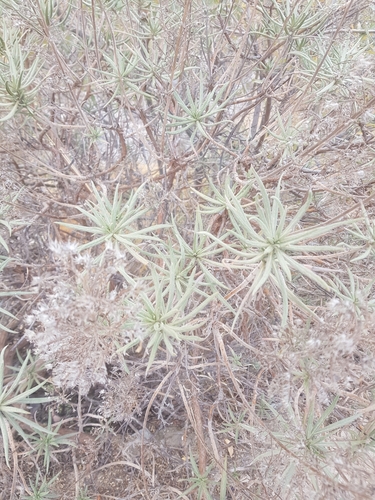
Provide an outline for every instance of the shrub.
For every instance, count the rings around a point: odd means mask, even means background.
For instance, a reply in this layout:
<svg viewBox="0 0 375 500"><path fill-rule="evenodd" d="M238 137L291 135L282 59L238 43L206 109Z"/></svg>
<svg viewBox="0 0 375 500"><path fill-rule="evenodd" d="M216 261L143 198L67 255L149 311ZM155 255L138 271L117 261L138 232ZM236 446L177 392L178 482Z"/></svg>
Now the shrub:
<svg viewBox="0 0 375 500"><path fill-rule="evenodd" d="M1 346L14 345L1 353L3 404L1 427L4 460L9 466L11 448L15 475L3 480L3 490L29 498L97 496L179 498L371 498L373 494L373 305L374 209L373 205L374 79L373 7L366 1L320 0L259 0L255 2L106 0L76 2L72 0L0 0L0 140L2 185L0 191ZM126 480L119 490L97 479L119 467L126 467ZM84 454L85 440L91 442L90 465L84 464L96 484L86 484L77 464ZM59 463L74 475L72 491L62 491ZM160 451L170 429L179 437L185 422L184 441L175 438L167 456ZM32 347L36 360L16 361L15 351ZM38 394L47 384L57 403ZM120 433L126 433L127 446L119 446ZM66 439L73 431L80 435L76 443ZM24 417L27 406L34 419Z"/></svg>

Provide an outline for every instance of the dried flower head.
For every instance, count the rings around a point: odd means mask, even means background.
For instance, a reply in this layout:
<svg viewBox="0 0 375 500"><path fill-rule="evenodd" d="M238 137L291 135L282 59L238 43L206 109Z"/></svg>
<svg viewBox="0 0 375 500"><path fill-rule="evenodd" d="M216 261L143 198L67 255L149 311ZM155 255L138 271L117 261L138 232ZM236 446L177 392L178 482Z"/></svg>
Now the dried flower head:
<svg viewBox="0 0 375 500"><path fill-rule="evenodd" d="M109 380L104 391L103 402L101 409L103 416L117 422L124 421L128 421L141 410L145 394L145 389L135 375L123 372L115 378Z"/></svg>

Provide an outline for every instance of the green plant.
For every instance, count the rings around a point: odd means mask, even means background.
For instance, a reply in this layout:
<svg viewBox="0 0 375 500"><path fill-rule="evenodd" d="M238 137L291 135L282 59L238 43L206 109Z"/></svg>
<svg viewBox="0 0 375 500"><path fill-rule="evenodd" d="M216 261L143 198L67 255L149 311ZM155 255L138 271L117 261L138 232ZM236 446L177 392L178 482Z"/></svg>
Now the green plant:
<svg viewBox="0 0 375 500"><path fill-rule="evenodd" d="M174 96L179 106L184 112L184 116L174 115L169 115L172 122L167 124L168 129L175 129L168 132L171 134L179 134L193 127L193 131L189 138L192 144L195 137L198 132L205 138L211 139L207 129L212 126L216 126L224 122L223 120L219 121L211 121L208 119L216 117L219 113L225 109L230 99L227 99L223 102L219 102L221 99L227 87L227 83L206 93L205 94L202 75L198 78L199 84L199 94L197 98L194 98L191 93L190 87L186 87L186 95L188 103L186 105L183 98L175 90Z"/></svg>
<svg viewBox="0 0 375 500"><path fill-rule="evenodd" d="M249 412L245 411L238 413L233 411L229 405L228 409L230 421L224 423L225 429L219 432L222 433L228 433L234 436L234 440L237 445L241 431L247 431L252 433L256 433L256 429L252 426L251 426L246 423L246 418Z"/></svg>
<svg viewBox="0 0 375 500"><path fill-rule="evenodd" d="M13 227L21 223L20 221L12 217L11 214L12 207L22 193L22 189L18 189L20 190L9 194L5 194L0 201L0 226L3 226L7 231L10 237ZM0 291L0 297L6 297L24 295L29 293L24 291L10 290ZM4 270L13 259L4 255L0 255L0 272L1 274ZM0 233L0 247L3 247L9 255L9 248L7 243L3 236ZM16 319L14 315L4 308L0 307L0 313L13 319ZM4 325L0 323L1 328L8 332L12 331Z"/></svg>
<svg viewBox="0 0 375 500"><path fill-rule="evenodd" d="M24 189L20 188L19 189L9 193L2 193L0 201L0 226L3 226L7 231L9 236L11 236L13 227L21 224L23 222L12 217L12 211L13 207L22 193ZM0 233L0 244L9 254L9 248L3 236ZM1 258L5 258L2 255Z"/></svg>
<svg viewBox="0 0 375 500"><path fill-rule="evenodd" d="M207 322L207 318L200 316L201 311L214 299L215 295L208 296L204 300L194 304L196 284L194 270L190 275L186 284L186 289L181 296L176 287L175 277L172 271L167 280L159 275L155 270L151 268L151 274L152 278L148 293L140 292L138 301L140 306L133 304L133 309L138 310L134 326L135 334L135 339L124 347L120 348L120 352L125 352L140 342L144 338L148 339L147 349L150 349L147 368L148 370L155 359L157 351L162 343L165 345L168 355L175 356L175 346L182 342L198 342L204 339L191 333L199 329ZM202 295L202 290L198 296Z"/></svg>
<svg viewBox="0 0 375 500"><path fill-rule="evenodd" d="M361 204L365 227L362 230L357 224L353 224L354 230L348 229L349 233L351 233L355 238L357 240L364 245L360 250L364 249L363 253L351 260L354 262L371 257L375 255L375 221L370 218L363 204Z"/></svg>
<svg viewBox="0 0 375 500"><path fill-rule="evenodd" d="M340 221L299 230L298 226L310 206L313 194L309 192L306 201L288 223L288 208L281 202L281 178L278 184L274 195L270 198L260 177L253 171L260 192L254 202L256 214L247 214L234 193L229 195L227 203L228 213L233 226L228 232L233 238L230 244L223 238L211 237L226 249L229 254L233 254L237 257L225 261L228 269L253 269L236 292L251 283L246 297L254 297L257 292L268 280L278 289L282 298L282 325L285 326L288 318L288 305L290 301L310 315L311 311L293 291L290 285L293 279L292 273L301 274L319 285L326 290L331 290L329 284L313 271L312 266L299 261L307 260L310 253L320 259L327 258L325 254L341 252L342 248L334 245L325 245L309 244L310 241L315 240L344 224L348 225L348 221Z"/></svg>
<svg viewBox="0 0 375 500"><path fill-rule="evenodd" d="M293 121L291 116L288 117L286 123L284 123L278 111L276 111L276 122L278 130L278 133L273 132L271 129L266 127L270 135L279 141L281 147L283 152L281 156L293 156L293 155L301 143L300 137L303 130L306 126L306 119L303 119L298 123L294 125L292 123Z"/></svg>
<svg viewBox="0 0 375 500"><path fill-rule="evenodd" d="M9 120L15 115L18 110L26 109L30 110L30 106L38 92L41 83L35 83L37 77L41 67L39 56L35 57L32 63L28 65L30 54L22 47L21 34L16 30L10 30L3 21L2 29L4 38L4 56L0 62L0 107L6 110L10 109L6 115L0 118L0 122L4 122Z"/></svg>
<svg viewBox="0 0 375 500"><path fill-rule="evenodd" d="M253 181L249 176L242 186L236 183L233 184L229 175L225 175L223 190L217 188L211 179L208 180L211 195L204 193L193 188L190 189L200 198L209 204L204 205L200 204L199 210L202 214L213 215L222 215L229 207L228 197L229 198L234 195L239 202L247 196L253 185Z"/></svg>
<svg viewBox="0 0 375 500"><path fill-rule="evenodd" d="M92 500L92 498L88 493L88 488L86 487L80 489L77 498L77 500Z"/></svg>
<svg viewBox="0 0 375 500"><path fill-rule="evenodd" d="M345 445L348 443L332 439L337 431L349 425L359 418L360 414L354 414L350 416L336 421L327 425L324 425L336 408L340 396L336 396L331 403L317 420L315 417L315 409L313 403L309 409L309 410L304 429L304 444L309 453L319 456L324 456L325 453L330 451L335 446Z"/></svg>
<svg viewBox="0 0 375 500"><path fill-rule="evenodd" d="M283 454L288 458L287 463L283 462L284 469L278 481L282 488L290 487L293 479L299 467L303 467L313 458L316 464L320 464L320 471L331 478L336 477L329 458L342 449L350 449L352 445L349 431L352 423L360 417L360 413L354 413L348 417L336 420L326 426L326 420L331 419L339 398L337 395L317 419L314 401L307 407L303 418L293 409L292 405L288 405L284 412L280 412L272 405L263 400L263 403L273 417L272 421L274 430L270 432L270 437L276 439L270 450L260 454L253 460L252 465L267 457L273 457ZM310 476L310 472L307 466L306 473ZM302 458L302 463L298 462L298 458ZM293 454L288 457L288 450ZM334 483L340 480L335 478Z"/></svg>
<svg viewBox="0 0 375 500"><path fill-rule="evenodd" d="M0 352L0 430L3 438L5 458L7 464L9 467L9 453L10 439L8 434L11 428L18 432L18 433L27 443L29 436L22 427L24 426L38 432L42 433L51 434L52 432L38 424L34 421L25 417L29 412L23 409L22 406L32 404L39 404L51 401L51 397L29 397L44 386L45 381L31 388L24 390L20 390L20 384L25 374L30 356L30 352L26 357L17 375L11 382L7 383L4 382L5 368L4 358L6 347Z"/></svg>
<svg viewBox="0 0 375 500"><path fill-rule="evenodd" d="M51 460L54 455L54 449L64 445L71 447L76 446L74 442L69 439L71 437L75 437L77 433L72 433L60 435L59 430L62 423L52 424L52 416L50 411L48 417L48 423L43 432L38 431L30 436L28 436L33 448L29 453L36 453L37 458L43 455L43 464L47 473L48 473Z"/></svg>
<svg viewBox="0 0 375 500"><path fill-rule="evenodd" d="M361 318L363 318L363 310L374 311L375 307L375 299L370 297L370 296L375 280L371 280L366 286L361 286L359 279L348 269L349 285L344 284L336 275L335 282L331 281L331 286L337 296L345 302L348 302L352 304L357 315Z"/></svg>
<svg viewBox="0 0 375 500"><path fill-rule="evenodd" d="M95 225L88 226L64 223L64 226L72 228L76 230L91 233L96 237L93 240L80 246L77 251L81 251L105 244L107 249L113 250L120 254L124 250L130 253L133 257L144 265L148 265L149 261L142 256L141 242L145 240L154 241L158 241L157 237L149 234L166 226L162 224L152 226L141 229L133 229L134 224L138 223L142 216L146 214L148 209L141 206L137 206L143 186L132 192L126 202L124 202L117 186L113 197L113 201L110 201L105 192L101 195L93 184L92 189L96 202L87 201L87 208L78 207L79 211L86 216L89 221Z"/></svg>
<svg viewBox="0 0 375 500"><path fill-rule="evenodd" d="M2 272L11 260L12 259L8 258L3 257L5 258L0 259L0 272ZM1 307L0 308L0 313L9 317L15 319L15 317L12 313L5 309ZM2 291L4 292L0 292L0 297L4 297L8 296L15 295L17 294L12 291ZM2 328L6 331L12 331L5 326L6 325L1 325L1 329Z"/></svg>
<svg viewBox="0 0 375 500"><path fill-rule="evenodd" d="M272 14L270 14L264 4L260 3L257 8L263 15L263 33L271 38L291 36L295 40L302 36L311 35L320 29L323 25L327 17L327 13L320 5L318 8L313 0L306 3L297 3L290 0L283 0L279 2L272 0Z"/></svg>
<svg viewBox="0 0 375 500"><path fill-rule="evenodd" d="M50 500L59 498L59 495L51 492L51 487L53 483L57 478L59 476L54 476L49 482L45 477L41 478L38 471L35 481L30 481L30 489L28 494L22 496L22 500Z"/></svg>
<svg viewBox="0 0 375 500"><path fill-rule="evenodd" d="M213 500L209 490L211 483L209 476L215 464L208 465L204 473L200 472L197 464L191 452L190 455L190 461L194 476L195 477L185 479L184 481L188 481L191 485L188 489L184 491L182 495L180 495L179 499L183 495L187 495L195 491L197 500Z"/></svg>
<svg viewBox="0 0 375 500"><path fill-rule="evenodd" d="M32 355L29 350L27 354L28 358L28 362L23 372L23 376L19 383L20 387L20 391L27 390L44 382L45 382L45 378L42 372L46 370L45 364L40 361L37 357ZM19 373L19 372L23 365L25 360L22 357L18 349L16 352L19 364L19 366L12 366L11 369L15 374Z"/></svg>
<svg viewBox="0 0 375 500"><path fill-rule="evenodd" d="M195 215L195 222L189 243L182 237L175 221L172 224L173 236L178 242L178 246L176 252L183 268L187 276L192 272L202 273L208 286L216 286L226 288L214 275L208 268L218 264L213 259L219 254L223 252L222 248L215 243L209 243L207 234L202 233L204 226L200 210L198 208Z"/></svg>
<svg viewBox="0 0 375 500"><path fill-rule="evenodd" d="M20 295L28 295L31 293L30 292L19 290L6 290L4 291L0 291L0 297L16 297ZM10 258L0 258L0 272L2 272L12 259ZM11 313L11 312L4 308L0 307L0 313L13 319L17 319L16 316ZM0 323L1 328L7 332L11 333L13 331L3 324Z"/></svg>
<svg viewBox="0 0 375 500"><path fill-rule="evenodd" d="M355 44L350 40L341 40L330 47L329 53L326 54L327 47L325 42L322 38L318 38L313 46L305 47L303 51L294 51L300 58L302 69L302 74L308 82L313 74L315 74L317 66L322 60L323 62L316 77L316 82L314 86L316 89L316 95L320 96L331 91L339 92L344 95L347 95L349 89L352 85L357 83L357 77L352 75L352 69L355 62L359 57L367 48L359 38Z"/></svg>
<svg viewBox="0 0 375 500"><path fill-rule="evenodd" d="M375 423L373 420L369 420L365 425L361 426L356 426L356 427L351 434L351 445L353 450L355 451L368 449L373 452L375 449Z"/></svg>
<svg viewBox="0 0 375 500"><path fill-rule="evenodd" d="M129 50L122 52L115 46L112 57L107 54L103 54L108 67L109 71L103 71L103 76L106 77L102 82L107 86L114 86L113 94L110 100L106 105L108 105L116 95L127 92L127 97L130 98L129 91L133 94L141 94L148 95L140 91L139 82L144 79L136 76L135 71L138 65L139 58L134 52Z"/></svg>
<svg viewBox="0 0 375 500"><path fill-rule="evenodd" d="M0 224L6 228L8 231L10 236L11 232L11 223L8 221L2 218L0 220ZM5 240L0 233L0 244L8 253L9 251L9 249L7 244ZM5 216L4 215L2 209L1 217Z"/></svg>
<svg viewBox="0 0 375 500"><path fill-rule="evenodd" d="M27 361L13 355L0 392L1 431L7 431L10 474L0 474L0 497L48 498L58 488L48 483L56 467L79 481L66 481L65 497L87 500L106 483L108 497L131 498L140 483L147 496L147 452L136 464L143 419L142 452L148 444L147 424L159 427L152 440L153 447L166 445L168 462L177 464L184 446L188 481L177 491L175 472L162 470L163 459L153 463L151 495L195 499L260 498L348 500L374 497L374 421L373 260L375 254L374 203L374 12L368 0L176 0L0 0L0 222L1 322L16 331L10 335L0 324L0 345L33 343L34 354ZM63 401L51 416L48 402L26 404L49 391ZM79 460L91 451L97 467L90 480ZM118 462L118 438L126 426L137 434L124 433L128 456ZM120 485L113 482L114 466L134 469ZM63 434L66 424L81 434L79 441ZM364 219L352 222L358 211L362 199ZM332 391L341 398L331 412ZM7 464L1 445L0 468ZM78 446L70 461L71 441ZM88 428L99 440L88 439ZM180 423L186 424L182 442ZM45 431L34 427L33 417Z"/></svg>

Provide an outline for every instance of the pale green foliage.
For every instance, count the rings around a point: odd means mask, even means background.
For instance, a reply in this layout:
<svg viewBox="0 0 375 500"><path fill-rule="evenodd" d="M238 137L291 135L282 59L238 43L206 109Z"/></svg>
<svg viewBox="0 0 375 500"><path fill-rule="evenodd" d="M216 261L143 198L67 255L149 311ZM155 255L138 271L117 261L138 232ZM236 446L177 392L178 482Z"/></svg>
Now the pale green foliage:
<svg viewBox="0 0 375 500"><path fill-rule="evenodd" d="M364 310L373 312L375 309L375 299L370 296L375 282L375 280L371 280L366 286L362 286L358 278L354 276L350 269L348 269L349 285L345 285L336 275L335 282L331 282L332 289L334 290L336 295L345 302L351 304L354 308L356 313L359 317L363 317Z"/></svg>
<svg viewBox="0 0 375 500"><path fill-rule="evenodd" d="M0 225L4 226L8 231L10 235L11 233L11 226L10 222L4 219L0 219ZM0 233L0 244L8 253L9 251L9 249L7 244L4 238L3 238ZM1 215L3 218L3 213Z"/></svg>
<svg viewBox="0 0 375 500"><path fill-rule="evenodd" d="M224 185L222 190L217 188L211 179L208 178L211 196L192 188L192 190L196 195L207 203L206 205L199 204L199 210L202 214L215 215L219 215L229 208L229 203L228 198L234 195L239 202L247 196L253 185L252 179L250 177L242 186L235 183L231 186L231 180L229 175L227 175L224 180Z"/></svg>
<svg viewBox="0 0 375 500"><path fill-rule="evenodd" d="M36 453L36 458L43 457L43 464L47 473L49 470L51 459L54 455L54 448L58 448L63 445L71 447L76 446L74 442L68 438L76 437L76 433L60 435L59 430L61 426L61 422L54 425L52 423L52 416L50 411L48 414L48 421L47 425L43 430L43 432L37 432L30 436L29 438L32 445L33 449L30 453Z"/></svg>
<svg viewBox="0 0 375 500"><path fill-rule="evenodd" d="M202 272L208 286L215 285L221 287L226 287L217 280L209 268L218 264L213 260L218 254L222 253L223 249L217 246L216 243L209 243L207 234L203 233L204 226L199 207L196 212L195 223L191 236L191 243L187 242L181 235L175 221L173 224L173 235L178 242L178 246L176 252L181 263L183 271L187 278L192 272L196 273L196 279Z"/></svg>
<svg viewBox="0 0 375 500"><path fill-rule="evenodd" d="M210 473L214 466L214 464L210 464L206 469L203 475L199 470L197 463L194 458L195 457L190 453L190 461L194 476L194 477L186 479L191 485L179 498L183 495L187 495L191 493L191 492L195 492L197 500L214 500L210 493L210 486L212 486L212 482L210 479Z"/></svg>
<svg viewBox="0 0 375 500"><path fill-rule="evenodd" d="M21 189L17 192L3 195L2 199L0 201L0 229L5 228L10 237L14 227L20 224L20 221L12 217L12 208L23 191ZM0 293L0 297L8 297L28 294L24 291L10 290L2 290ZM1 254L0 257L0 275L12 260L11 258ZM0 234L0 251L2 246L9 255L9 247L5 238ZM15 316L11 312L0 306L0 314L7 316L9 318L15 319ZM5 331L11 332L11 330L4 325L0 324Z"/></svg>
<svg viewBox="0 0 375 500"><path fill-rule="evenodd" d="M196 98L192 97L189 86L186 90L187 103L185 104L182 97L175 91L174 96L178 104L183 112L183 116L175 115L170 115L171 122L167 126L172 129L169 133L174 134L180 134L186 130L193 128L193 132L190 138L191 142L193 142L196 134L199 133L206 138L210 138L208 127L219 125L222 121L216 121L212 119L219 114L218 113L226 108L228 101L220 102L226 89L227 85L224 85L220 88L216 88L206 94L203 85L203 80L202 75L196 78L199 82L199 93Z"/></svg>
<svg viewBox="0 0 375 500"><path fill-rule="evenodd" d="M28 295L29 293L30 292L15 290L6 290L4 291L0 291L0 297L16 297L22 295ZM0 273L2 272L11 261L11 259L9 258L2 258L1 256L0 261ZM8 310L2 307L0 307L0 314L7 316L9 318L16 319L16 316L14 315ZM6 326L2 324L1 323L1 328L6 331L8 332L12 332L13 331Z"/></svg>
<svg viewBox="0 0 375 500"><path fill-rule="evenodd" d="M11 367L12 371L17 375L23 369L24 374L20 383L20 391L28 390L34 386L38 386L44 382L44 378L41 374L46 367L36 356L32 355L30 351L27 352L27 356L28 362L25 368L23 368L24 363L25 359L24 360L17 349L17 355L19 366Z"/></svg>
<svg viewBox="0 0 375 500"><path fill-rule="evenodd" d="M87 201L87 208L78 207L79 211L94 225L88 226L64 223L64 225L80 231L87 232L95 236L93 240L79 247L80 251L105 244L106 248L114 251L120 253L124 251L129 252L132 256L143 264L149 263L141 254L141 242L145 240L158 241L158 238L149 234L166 226L162 225L157 225L141 229L134 229L134 227L141 218L147 213L148 209L143 207L138 204L138 200L143 186L130 194L129 199L123 203L122 195L118 190L117 185L112 201L107 197L105 193L101 194L93 184L92 187L96 202Z"/></svg>
<svg viewBox="0 0 375 500"><path fill-rule="evenodd" d="M283 1L272 0L271 3L273 8L271 16L269 11L265 6L265 2L259 2L257 8L263 15L264 24L262 27L263 33L271 38L293 36L293 38L298 40L298 37L302 37L313 34L321 28L327 17L327 12L319 6L313 1L297 4L289 0L281 0Z"/></svg>
<svg viewBox="0 0 375 500"><path fill-rule="evenodd" d="M0 273L7 266L11 259L7 258L0 260ZM15 319L15 316L9 311L1 307L0 308L0 313L9 317ZM0 296L4 297L8 296L15 295L17 294L11 291L5 291L7 292L2 291L4 292L0 292ZM0 326L7 331L11 331L4 325Z"/></svg>
<svg viewBox="0 0 375 500"><path fill-rule="evenodd" d="M312 266L301 261L310 254L319 255L321 259L326 254L340 251L339 247L332 245L322 245L310 243L347 222L337 222L304 229L299 227L301 220L306 213L311 203L313 194L309 193L306 201L292 218L288 221L288 208L283 205L281 198L281 179L279 182L274 195L270 197L257 173L253 170L253 174L259 189L259 193L254 201L256 214L247 214L233 192L229 193L227 200L227 210L233 226L228 232L233 238L233 244L228 244L226 240L210 236L231 254L235 254L235 258L226 259L225 263L229 269L248 269L252 270L243 284L242 288L251 282L247 295L253 298L268 280L279 290L282 300L282 323L285 327L288 316L288 305L290 301L306 312L311 310L299 299L292 289L293 274L301 274L325 289L330 290L329 284L313 271Z"/></svg>
<svg viewBox="0 0 375 500"><path fill-rule="evenodd" d="M352 260L354 262L371 257L375 256L375 221L369 217L369 215L362 204L362 210L364 218L364 228L359 227L356 223L354 226L354 230L347 229L355 238L358 241L364 245L360 250L365 250Z"/></svg>
<svg viewBox="0 0 375 500"><path fill-rule="evenodd" d="M316 95L321 96L331 91L338 92L343 95L347 95L351 88L357 87L361 80L360 75L353 75L353 66L360 56L368 47L359 40L355 43L351 40L346 40L335 43L330 50L329 54L325 55L326 49L325 43L322 39L318 39L315 45L309 47L308 51L306 46L303 51L296 50L295 53L300 57L302 69L302 74L306 80L308 82L317 69L317 65L323 60L323 64L319 71L314 87L316 90Z"/></svg>
<svg viewBox="0 0 375 500"><path fill-rule="evenodd" d="M248 417L248 413L245 411L238 413L233 411L229 405L228 410L230 421L224 423L225 429L219 432L222 433L227 433L232 436L234 436L234 440L237 445L241 432L247 431L253 433L257 432L256 428L247 424L246 421Z"/></svg>
<svg viewBox="0 0 375 500"><path fill-rule="evenodd" d="M348 417L336 421L327 425L324 424L333 412L338 402L339 398L337 395L331 403L316 421L314 411L314 405L311 406L304 429L304 445L309 452L318 456L324 456L324 454L329 452L334 446L340 446L348 443L333 440L333 437L339 430L349 425L359 418L360 414L354 414Z"/></svg>
<svg viewBox="0 0 375 500"><path fill-rule="evenodd" d="M51 492L51 488L54 482L57 478L56 476L49 480L46 479L46 477L42 477L38 471L35 481L30 481L29 488L29 493L22 496L22 500L49 500L58 499L60 495L54 494L56 493Z"/></svg>
<svg viewBox="0 0 375 500"><path fill-rule="evenodd" d="M286 123L284 123L278 111L276 118L277 128L277 132L273 132L270 128L268 131L279 143L282 150L282 157L289 156L287 157L293 156L298 147L301 143L300 139L301 133L306 126L306 121L304 119L295 125L292 124L292 118L290 115Z"/></svg>
<svg viewBox="0 0 375 500"><path fill-rule="evenodd" d="M33 394L46 384L43 382L29 389L22 390L22 383L29 360L30 353L24 361L16 377L10 383L5 383L4 378L4 374L5 366L4 361L5 347L0 354L0 428L3 440L6 463L9 465L9 438L8 434L10 428L14 429L27 443L28 437L21 425L25 425L37 432L52 434L47 430L32 420L26 417L29 412L22 408L23 405L34 404L38 404L51 401L51 397L32 397Z"/></svg>
<svg viewBox="0 0 375 500"><path fill-rule="evenodd" d="M192 485L184 491L178 498L186 499L188 494L195 493L197 500L212 500L216 498L212 493L217 483L215 480L210 478L210 474L214 467L213 463L207 466L205 472L202 474L199 470L198 465L192 453L190 453L190 461L194 477L185 479ZM219 500L227 500L228 475L227 466L227 457L225 457L222 464L220 464L220 469Z"/></svg>
<svg viewBox="0 0 375 500"><path fill-rule="evenodd" d="M172 421L186 421L186 446L191 446L187 491L164 491L158 477L160 460L154 462L151 496L179 495L185 499L267 498L297 499L316 498L358 500L373 495L374 435L373 258L375 254L375 229L372 212L374 121L374 8L367 0L259 0L255 1L205 0L162 2L143 0L0 0L0 130L1 176L25 190L18 199L4 189L1 195L0 230L1 313L18 333L15 339L4 326L2 340L15 344L24 334L35 350L4 376L4 350L1 354L0 423L7 464L18 461L13 485L30 500L53 498L53 483L36 471L42 464L50 475L60 459L69 469L69 436L60 434L66 423L52 424L52 413L42 428L45 407L27 419L27 405L48 402L39 396L46 370L52 370L48 391L58 388L78 409L68 426L98 432L97 462L108 460L100 473L113 472L105 466L118 459L104 453L120 421L136 430L149 424L150 411L165 430ZM89 497L81 472L69 496L84 499ZM129 473L122 496L131 498L137 477ZM212 447L196 453L196 443L204 444L207 429ZM107 394L100 414L97 390ZM148 472L148 455L143 453L143 476ZM354 221L361 203L363 219ZM15 219L27 214L22 225ZM47 364L39 371L40 359Z"/></svg>
<svg viewBox="0 0 375 500"><path fill-rule="evenodd" d="M152 269L152 279L148 292L141 292L139 298L141 304L136 319L140 334L139 338L121 350L125 351L132 347L144 337L149 339L147 346L149 350L148 365L148 370L154 361L158 350L163 343L169 356L175 356L175 346L183 341L192 342L199 342L204 338L191 333L200 329L207 321L207 317L200 317L200 312L213 300L214 295L209 296L199 303L194 305L196 281L196 273L192 271L186 284L186 289L181 293L176 286L175 277L172 268L168 280L159 276L156 271ZM133 308L137 308L136 303Z"/></svg>
<svg viewBox="0 0 375 500"><path fill-rule="evenodd" d="M36 11L37 15L41 14L43 18L43 22L45 23L47 27L58 24L56 21L56 17L61 23L69 14L71 9L72 3L68 1L68 5L61 6L59 0L36 0ZM60 9L64 9L64 15L62 15ZM41 23L42 27L43 25L42 21Z"/></svg>
<svg viewBox="0 0 375 500"><path fill-rule="evenodd" d="M80 490L77 497L77 500L92 500L92 498L87 492L87 487L80 489Z"/></svg>
<svg viewBox="0 0 375 500"><path fill-rule="evenodd" d="M39 84L35 82L41 67L39 57L35 57L31 65L26 64L30 54L24 48L21 41L22 36L19 31L10 29L4 21L2 27L3 55L0 59L0 109L5 111L8 114L0 117L0 122L4 122L11 119L15 115L18 110L27 109L33 101L38 91Z"/></svg>
<svg viewBox="0 0 375 500"><path fill-rule="evenodd" d="M283 413L276 410L274 406L264 401L263 403L273 416L273 427L277 429L271 433L276 443L271 449L257 456L252 463L256 464L262 459L273 456L277 453L285 453L286 449L294 453L294 457L289 457L287 464L278 482L283 488L290 486L297 471L298 457L303 458L307 464L306 459L313 458L315 463L320 464L322 473L329 477L333 477L330 460L340 448L350 450L351 446L350 430L353 423L360 417L360 413L355 413L345 418L337 419L331 423L325 424L335 410L339 399L337 395L317 419L314 403L308 408L304 418L297 414L290 404ZM309 476L311 472L307 469L305 473ZM284 447L280 451L279 443Z"/></svg>
<svg viewBox="0 0 375 500"><path fill-rule="evenodd" d="M112 100L116 95L125 92L127 92L128 99L133 94L143 93L139 90L138 82L143 79L138 77L134 74L139 61L138 56L131 51L122 52L115 47L113 55L103 54L109 71L103 71L103 76L107 78L104 80L105 86L110 86L114 88ZM107 105L111 102L109 101Z"/></svg>
<svg viewBox="0 0 375 500"><path fill-rule="evenodd" d="M12 208L22 193L22 188L17 192L11 192L13 193L3 195L0 201L0 229L2 225L7 231L10 237L12 232L12 228L20 224L21 222L12 217ZM0 233L0 249L1 245L9 254L9 248L7 243L3 236ZM6 188L4 186L4 191Z"/></svg>

